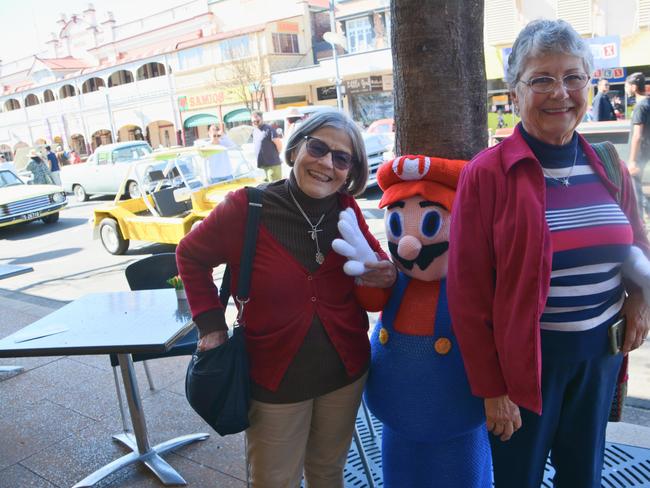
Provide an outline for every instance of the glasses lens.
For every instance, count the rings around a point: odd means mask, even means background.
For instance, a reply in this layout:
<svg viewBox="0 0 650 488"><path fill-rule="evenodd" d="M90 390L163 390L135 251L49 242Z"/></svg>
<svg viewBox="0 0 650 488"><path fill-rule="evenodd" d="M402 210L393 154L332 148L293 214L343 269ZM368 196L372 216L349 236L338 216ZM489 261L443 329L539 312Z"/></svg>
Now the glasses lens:
<svg viewBox="0 0 650 488"><path fill-rule="evenodd" d="M588 81L587 75L583 74L571 74L573 75L568 75L563 78L563 83L566 89L570 91L574 90L578 90L584 88Z"/></svg>
<svg viewBox="0 0 650 488"><path fill-rule="evenodd" d="M352 156L346 152L338 151L332 151L332 160L333 164L337 169L342 170L348 170L352 165Z"/></svg>
<svg viewBox="0 0 650 488"><path fill-rule="evenodd" d="M556 81L553 77L538 77L530 80L529 84L532 90L538 93L546 93L552 91Z"/></svg>
<svg viewBox="0 0 650 488"><path fill-rule="evenodd" d="M330 148L322 141L318 139L309 137L307 140L306 145L307 152L313 157L319 158L324 156L330 152Z"/></svg>

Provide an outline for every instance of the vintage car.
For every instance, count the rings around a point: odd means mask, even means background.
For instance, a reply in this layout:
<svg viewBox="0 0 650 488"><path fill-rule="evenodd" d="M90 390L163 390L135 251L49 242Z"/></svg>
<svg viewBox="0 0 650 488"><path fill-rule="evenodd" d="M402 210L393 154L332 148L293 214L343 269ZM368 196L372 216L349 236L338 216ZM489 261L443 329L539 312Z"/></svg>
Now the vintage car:
<svg viewBox="0 0 650 488"><path fill-rule="evenodd" d="M86 201L90 195L114 195L120 192L126 193L129 197L134 198L140 195L140 190L135 180L125 180L125 176L129 170L132 162L139 160L153 151L146 141L131 141L99 146L84 164L69 165L62 167L60 173L62 185L67 193L74 193L78 202Z"/></svg>
<svg viewBox="0 0 650 488"><path fill-rule="evenodd" d="M3 168L0 172L0 227L39 219L48 224L57 222L59 218L59 211L67 205L66 195L61 187L54 185L27 185L12 171Z"/></svg>
<svg viewBox="0 0 650 488"><path fill-rule="evenodd" d="M252 166L238 149L227 149L221 146L204 146L200 147L174 148L155 152L131 165L123 181L136 181L141 191L141 196L121 201L122 191L118 192L113 203L94 209L93 230L94 238L99 238L107 251L112 254L123 254L128 249L130 240L176 244L223 200L227 193L247 185L256 185L262 181L263 173Z"/></svg>

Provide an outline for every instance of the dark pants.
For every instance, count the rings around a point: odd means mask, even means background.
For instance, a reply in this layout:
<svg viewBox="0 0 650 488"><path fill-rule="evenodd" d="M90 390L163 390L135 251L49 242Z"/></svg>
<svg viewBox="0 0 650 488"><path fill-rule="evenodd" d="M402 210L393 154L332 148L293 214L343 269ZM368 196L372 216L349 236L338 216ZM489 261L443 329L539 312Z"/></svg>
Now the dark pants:
<svg viewBox="0 0 650 488"><path fill-rule="evenodd" d="M540 416L521 408L522 426L509 441L503 442L490 434L495 481L495 488L539 488L543 478L545 463L550 450L552 464L556 471L554 482L555 488L600 488L608 416L622 358L622 354L612 355L607 354L590 360L575 362L554 359L543 360L542 375L543 414Z"/></svg>

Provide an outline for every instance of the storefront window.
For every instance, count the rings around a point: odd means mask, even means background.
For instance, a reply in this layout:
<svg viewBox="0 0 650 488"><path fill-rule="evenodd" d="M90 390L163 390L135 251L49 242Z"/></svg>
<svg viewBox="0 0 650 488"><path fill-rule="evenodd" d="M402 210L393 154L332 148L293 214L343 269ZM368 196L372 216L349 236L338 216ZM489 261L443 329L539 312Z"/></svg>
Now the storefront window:
<svg viewBox="0 0 650 488"><path fill-rule="evenodd" d="M274 52L276 53L291 54L295 54L299 53L298 38L297 34L277 33L272 33Z"/></svg>
<svg viewBox="0 0 650 488"><path fill-rule="evenodd" d="M348 43L348 52L352 53L366 51L373 48L373 38L374 38L372 26L369 17L360 17L362 18L353 19L346 22L346 35Z"/></svg>

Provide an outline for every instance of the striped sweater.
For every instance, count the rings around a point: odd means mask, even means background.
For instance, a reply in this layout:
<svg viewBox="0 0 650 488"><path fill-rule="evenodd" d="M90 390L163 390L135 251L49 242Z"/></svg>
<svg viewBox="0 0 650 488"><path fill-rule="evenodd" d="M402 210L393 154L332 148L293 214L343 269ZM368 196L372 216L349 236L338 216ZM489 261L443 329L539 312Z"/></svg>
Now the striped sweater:
<svg viewBox="0 0 650 488"><path fill-rule="evenodd" d="M562 357L577 360L587 359L604 353L607 349L607 328L615 320L623 304L624 294L620 268L627 256L633 240L632 229L625 215L589 165L586 156L578 144L577 133L567 145L555 146L543 143L521 130L522 134L541 163L546 183L546 219L551 235L553 257L550 289L541 320L543 357ZM569 186L563 183L568 176Z"/></svg>

